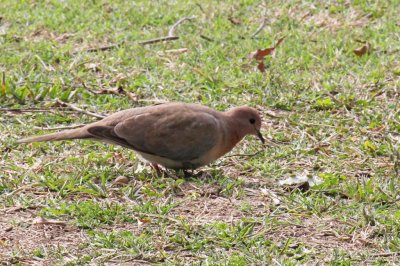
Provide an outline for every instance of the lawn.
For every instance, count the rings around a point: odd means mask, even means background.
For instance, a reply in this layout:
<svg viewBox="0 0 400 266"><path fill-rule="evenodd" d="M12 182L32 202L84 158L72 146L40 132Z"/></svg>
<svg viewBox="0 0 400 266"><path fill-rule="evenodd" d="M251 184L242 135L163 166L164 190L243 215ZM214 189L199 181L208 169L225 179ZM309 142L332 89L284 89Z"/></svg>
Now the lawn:
<svg viewBox="0 0 400 266"><path fill-rule="evenodd" d="M3 0L0 6L0 247L1 264L38 265L148 265L395 265L400 264L400 66L400 36L399 1L250 1L97 1L59 0L25 1ZM158 174L140 160L133 151L117 146L87 140L25 144L16 144L18 138L47 133L96 121L101 116L132 107L153 105L173 101L198 103L220 110L246 105L258 108L263 118L262 132L268 141L264 148L255 137L247 137L231 153L212 164L195 171L189 176L170 170ZM260 51L266 57L255 59L257 49L273 49Z"/></svg>

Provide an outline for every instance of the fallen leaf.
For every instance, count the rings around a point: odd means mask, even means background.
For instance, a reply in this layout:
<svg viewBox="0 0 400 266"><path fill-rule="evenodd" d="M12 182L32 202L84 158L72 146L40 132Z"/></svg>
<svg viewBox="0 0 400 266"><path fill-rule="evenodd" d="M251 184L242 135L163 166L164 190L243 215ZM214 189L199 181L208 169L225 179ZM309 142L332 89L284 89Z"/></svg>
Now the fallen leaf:
<svg viewBox="0 0 400 266"><path fill-rule="evenodd" d="M306 173L303 173L303 174L292 177L289 177L283 180L278 181L278 184L281 185L290 185L301 184L305 182L309 182L310 186L314 186L322 183L323 181L317 176L310 176Z"/></svg>
<svg viewBox="0 0 400 266"><path fill-rule="evenodd" d="M274 55L276 48L283 42L284 38L285 37L281 37L277 42L274 47L272 47L264 49L257 49L256 51L249 54L249 58L254 59L257 61L258 61L257 69L261 72L265 72L266 67L265 66L264 61L263 61L266 56L270 55Z"/></svg>
<svg viewBox="0 0 400 266"><path fill-rule="evenodd" d="M352 51L356 54L356 55L360 57L368 53L369 53L370 49L370 44L368 43L364 43L366 44Z"/></svg>
<svg viewBox="0 0 400 266"><path fill-rule="evenodd" d="M279 205L281 201L277 195L277 194L270 190L266 188L261 188L260 190L262 195L267 196L271 198L273 204L275 205Z"/></svg>
<svg viewBox="0 0 400 266"><path fill-rule="evenodd" d="M65 226L67 224L66 222L53 219L48 219L38 216L40 217L35 218L32 222L33 225L40 224L38 225L45 224L60 225Z"/></svg>
<svg viewBox="0 0 400 266"><path fill-rule="evenodd" d="M85 68L89 70L91 70L95 72L99 72L101 70L99 66L99 63L88 63L84 64Z"/></svg>
<svg viewBox="0 0 400 266"><path fill-rule="evenodd" d="M129 183L129 179L125 176L119 176L114 180L113 184L120 185L125 185Z"/></svg>
<svg viewBox="0 0 400 266"><path fill-rule="evenodd" d="M237 25L241 25L242 23L240 19L233 17L229 17L228 19L232 24Z"/></svg>
<svg viewBox="0 0 400 266"><path fill-rule="evenodd" d="M140 228L146 224L152 223L151 222L151 218L147 217L143 217L145 218L139 218L137 219L138 227L139 228Z"/></svg>
<svg viewBox="0 0 400 266"><path fill-rule="evenodd" d="M122 154L118 152L114 152L113 155L114 158L118 161L123 161L124 159L124 158Z"/></svg>
<svg viewBox="0 0 400 266"><path fill-rule="evenodd" d="M2 77L1 90L1 94L4 95L6 94L6 90L5 77L5 72L3 72Z"/></svg>
<svg viewBox="0 0 400 266"><path fill-rule="evenodd" d="M257 66L258 69L263 73L264 73L266 68L264 63L262 60Z"/></svg>
<svg viewBox="0 0 400 266"><path fill-rule="evenodd" d="M258 61L263 60L266 56L271 54L275 51L275 47L271 47L273 48L260 49L250 54L250 58L254 59Z"/></svg>
<svg viewBox="0 0 400 266"><path fill-rule="evenodd" d="M285 190L290 191L297 189L303 192L307 192L310 188L323 182L318 176L310 176L306 170L303 174L292 177L289 177L283 180L278 181L278 184L284 187Z"/></svg>

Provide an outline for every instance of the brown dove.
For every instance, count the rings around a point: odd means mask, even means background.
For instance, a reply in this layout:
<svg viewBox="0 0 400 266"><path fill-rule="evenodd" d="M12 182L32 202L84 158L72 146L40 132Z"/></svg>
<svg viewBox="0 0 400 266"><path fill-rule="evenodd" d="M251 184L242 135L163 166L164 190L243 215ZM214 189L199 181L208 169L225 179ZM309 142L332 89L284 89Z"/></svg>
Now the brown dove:
<svg viewBox="0 0 400 266"><path fill-rule="evenodd" d="M16 141L20 143L25 143L60 140L83 139L99 140L133 149L149 162L156 165L158 164L170 169L194 169L212 162L233 149L235 145L247 135L256 135L264 144L264 138L260 132L261 120L259 113L253 108L243 106L234 108L223 113L201 105L180 103L167 103L155 106L134 108L117 112L101 120L76 129L67 130L45 135L26 138Z"/></svg>

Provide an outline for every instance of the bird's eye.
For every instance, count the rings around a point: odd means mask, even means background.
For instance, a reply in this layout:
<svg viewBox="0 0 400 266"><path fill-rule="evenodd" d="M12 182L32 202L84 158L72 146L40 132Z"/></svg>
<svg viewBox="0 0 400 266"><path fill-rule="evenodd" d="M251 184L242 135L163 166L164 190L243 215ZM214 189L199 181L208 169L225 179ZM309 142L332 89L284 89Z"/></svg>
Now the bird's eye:
<svg viewBox="0 0 400 266"><path fill-rule="evenodd" d="M252 124L254 124L256 122L254 118L252 118L248 121Z"/></svg>

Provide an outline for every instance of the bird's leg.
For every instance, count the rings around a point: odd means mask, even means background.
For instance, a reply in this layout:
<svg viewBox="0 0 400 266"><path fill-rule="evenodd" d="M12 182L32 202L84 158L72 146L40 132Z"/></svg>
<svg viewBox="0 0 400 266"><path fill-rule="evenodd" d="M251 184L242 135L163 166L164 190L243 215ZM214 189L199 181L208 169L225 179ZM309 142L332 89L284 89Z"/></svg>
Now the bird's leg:
<svg viewBox="0 0 400 266"><path fill-rule="evenodd" d="M193 170L183 170L184 178L189 178L193 176Z"/></svg>
<svg viewBox="0 0 400 266"><path fill-rule="evenodd" d="M161 170L158 164L156 163L150 163L150 166L156 171L158 175L160 175L162 171Z"/></svg>

